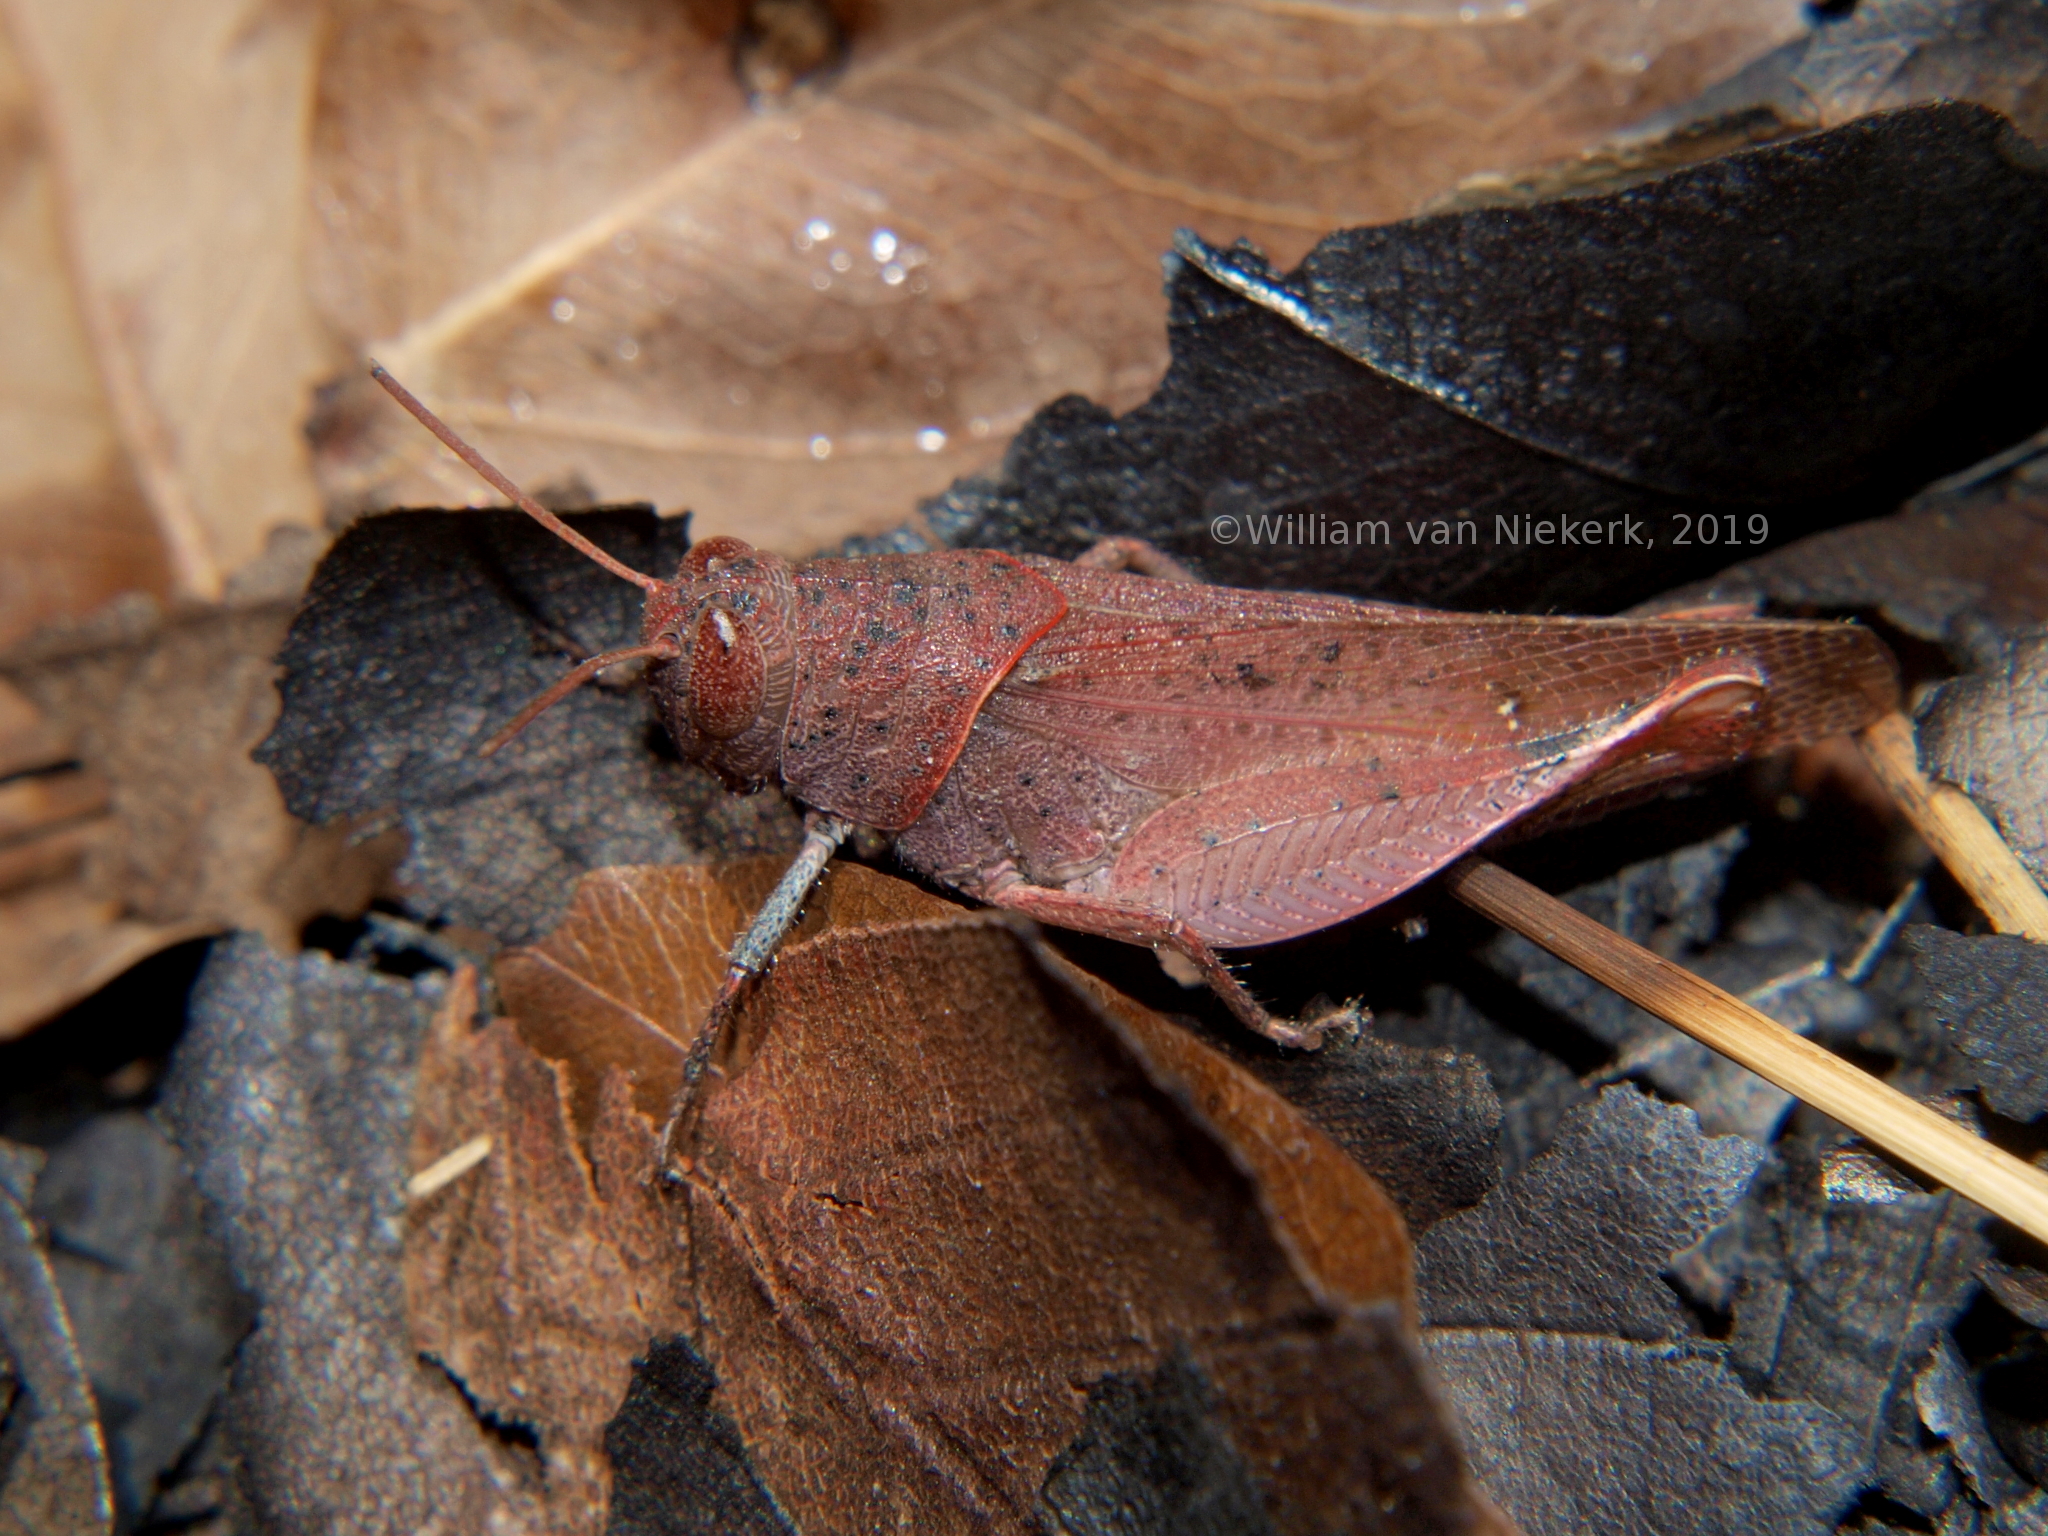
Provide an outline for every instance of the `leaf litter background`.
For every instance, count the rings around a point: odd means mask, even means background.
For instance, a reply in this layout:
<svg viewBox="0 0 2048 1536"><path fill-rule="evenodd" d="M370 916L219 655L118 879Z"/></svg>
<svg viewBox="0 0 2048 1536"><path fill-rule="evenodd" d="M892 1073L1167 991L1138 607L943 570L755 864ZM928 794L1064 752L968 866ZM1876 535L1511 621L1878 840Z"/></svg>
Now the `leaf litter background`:
<svg viewBox="0 0 2048 1536"><path fill-rule="evenodd" d="M1175 226L1258 242L1284 272L1328 229L1624 183L1712 152L1940 94L1986 101L2039 133L2041 20L2034 6L1864 7L1815 27L1790 7L1364 11L1058 5L852 12L846 67L764 115L747 111L717 7L186 7L155 16L21 1L6 7L7 280L31 324L10 332L6 541L7 1028L29 1028L165 944L236 928L232 941L174 947L11 1050L8 1175L4 1518L22 1529L191 1528L759 1530L1026 1524L1077 1530L1505 1529L1562 1530L2039 1530L2048 1457L2040 1254L1524 944L1432 907L1428 941L1349 933L1253 965L1252 984L1286 1002L1371 975L1376 1034L1313 1059L1260 1055L1134 952L1036 940L853 866L840 870L755 1008L686 1192L656 1197L643 1180L675 1060L663 1021L689 1016L771 866L696 863L788 847L786 808L729 801L658 751L632 689L588 691L497 767L470 749L536 682L631 624L623 597L504 516L427 514L363 526L321 571L263 773L245 755L271 728L270 669L313 555L357 511L475 496L359 388L353 357L371 348L564 503L643 496L793 553L851 534L1065 549L1103 530L1185 539L1321 436L1311 495L1426 494L1493 435L1429 406L1184 266L1162 301L1156 263ZM1712 579L1711 592L1883 617L1939 690L1922 729L1930 764L1980 795L2023 853L2039 857L2040 506L2023 452L1920 497L1895 518L1821 534ZM1868 827L1840 762L1817 755L1519 859L1587 909L1741 991L1853 952L1915 858ZM1966 906L1937 879L1876 971L1776 987L1767 1006L2027 1151L2037 1147L2042 976L2026 941L1971 937ZM1617 607L1712 570L1715 560L1504 567L1418 553L1361 579L1355 560L1217 575L1508 607ZM1559 459L1495 454L1440 499L1665 496L1568 438ZM1881 511L1990 448L1934 421L1844 502L1779 516L1781 535ZM2036 351L2023 299L1991 299L2005 324L1948 398L2026 415L1997 372ZM680 526L618 512L598 535L657 569L681 548ZM404 1176L487 1132L482 1166L408 1211ZM1368 451L1400 429L1412 462L1390 483ZM1236 433L1243 462L1191 460L1186 445Z"/></svg>

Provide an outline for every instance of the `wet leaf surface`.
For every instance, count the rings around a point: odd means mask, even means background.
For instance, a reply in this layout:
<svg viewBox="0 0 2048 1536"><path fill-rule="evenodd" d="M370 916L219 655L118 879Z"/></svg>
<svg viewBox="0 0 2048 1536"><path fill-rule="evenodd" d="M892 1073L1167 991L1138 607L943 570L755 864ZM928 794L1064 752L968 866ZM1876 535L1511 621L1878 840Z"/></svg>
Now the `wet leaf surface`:
<svg viewBox="0 0 2048 1536"><path fill-rule="evenodd" d="M746 113L726 33L737 11L614 1L569 17L486 2L430 13L348 4L322 67L313 137L313 293L334 330L414 382L523 479L696 507L705 527L794 553L899 522L915 499L988 462L1019 423L1051 396L1078 390L1121 410L1141 399L1163 368L1156 260L1178 224L1263 241L1291 259L1328 228L1397 218L1472 170L1574 151L1795 35L1799 12L1773 0L1700 12L1606 4L1466 17L1448 3L1390 13L1194 4L871 5L852 17L846 68L773 114ZM414 434L354 380L326 403L319 463L330 497L348 507L471 498Z"/></svg>
<svg viewBox="0 0 2048 1536"><path fill-rule="evenodd" d="M1331 236L1285 281L1253 255L1192 246L1170 283L1176 364L1153 399L1121 420L1084 401L1056 401L1022 432L996 477L960 484L924 512L945 541L1075 554L1096 536L1142 534L1225 583L1306 586L1444 606L1596 609L1624 605L1726 558L1718 519L1733 515L1736 536L1782 538L1889 507L1919 484L2034 430L2048 405L2017 380L2048 310L2037 311L2032 258L1991 262L1974 321L1946 301L1915 317L1878 299L1874 271L1953 272L1954 242L2048 241L2048 187L1995 116L1952 105L1912 110L1710 162L1618 194L1442 215ZM1567 513L1602 532L1600 554L1568 559L1523 528ZM1933 370L1924 388L1872 382L1901 347ZM1930 174L1956 189L1950 212L1918 223ZM1513 337L1579 335L1579 344L1523 358ZM1848 433L1829 390L1863 390ZM1953 410L1986 430L1974 440L1934 424ZM1824 343L1816 323L1854 342ZM1812 280L1827 297L1794 298ZM1698 519L1717 518L1710 548ZM1713 434L1675 426L1715 420Z"/></svg>
<svg viewBox="0 0 2048 1536"><path fill-rule="evenodd" d="M2042 1350L2025 1317L2040 1274L1978 1220L1628 1009L1455 920L1426 943L1349 939L1255 964L1253 987L1384 998L1381 1036L1288 1060L1158 1019L1005 925L856 869L836 871L778 970L750 1001L683 1186L651 1178L680 1050L774 867L697 862L787 848L794 822L775 801L734 802L669 759L629 678L589 691L489 765L472 748L570 659L635 633L634 594L503 518L416 514L369 521L344 541L293 638L287 712L267 754L294 808L341 838L386 827L411 860L341 964L223 945L171 1084L171 1107L261 1320L158 1519L263 1528L767 1531L861 1526L879 1482L926 1529L991 1517L1068 1532L1503 1528L1466 1480L1416 1352L1396 1207L1426 1236L1423 1299L1466 1310L1424 1339L1487 1487L1533 1532L2033 1528L2048 1453L2018 1387ZM1785 34L1788 7L1700 13L1594 4L1473 20L1183 8L874 9L852 17L850 66L757 118L734 109L726 14L611 0L568 14L508 6L340 7L319 67L314 178L316 299L343 345L383 344L551 494L693 496L740 533L792 547L892 522L1062 388L1000 477L952 492L935 526L1076 548L1111 514L1215 554L1211 517L1388 486L1401 516L1625 506L1602 436L1631 406L1567 422L1578 465L1517 444L1184 270L1172 289L1176 370L1131 416L1163 363L1154 260L1174 224L1257 239L1285 267L1329 224L1402 215L1467 171L1567 151ZM1557 226L1704 155L1933 93L1979 97L2036 124L2036 16L2009 3L1922 9L1867 0L1733 83L1771 110L1462 186L1444 215L1350 242L1448 271L1461 255L1417 232ZM1763 812L1749 853L1703 839L1763 806L1724 786L1695 803L1686 838L1554 837L1512 856L1595 912L1739 991L1855 950L1875 915L1834 885L1800 887L1786 849L1809 834ZM1829 534L1751 565L1781 603L1867 607L1981 665L2030 620L2038 477L2021 452L1976 468L1890 523ZM1249 551L1230 578L1532 608L1619 605L1694 571L1562 550L1406 549ZM1984 1069L1914 999L1912 968L1896 957L1859 982L1810 975L1772 991L1771 1011L1965 1113ZM401 420L339 389L314 424L331 509L473 495ZM105 484L105 424L10 463L37 484ZM28 135L4 250L54 219L49 149ZM1606 1080L1625 1074L1773 1147L1763 1176L1735 1198L1751 1153ZM608 513L597 535L649 569L673 568L681 526ZM1774 468L1815 474L1869 422L1818 412ZM221 889L205 831L141 875L175 894ZM492 1023L442 967L503 941ZM408 1208L404 1180L486 1134L484 1159ZM1275 186L1330 210L1388 200L1318 226L1273 217ZM276 545L250 591L285 592L312 540ZM58 382L89 376L52 322L34 334ZM304 18L249 40L253 84L273 64ZM209 720L147 668L122 685ZM192 655L242 689L254 673L229 650ZM38 747L39 794L77 772ZM220 40L200 27L164 80ZM1499 281L1528 316L1548 290ZM79 649L32 660L84 678ZM182 340L124 341L145 362Z"/></svg>

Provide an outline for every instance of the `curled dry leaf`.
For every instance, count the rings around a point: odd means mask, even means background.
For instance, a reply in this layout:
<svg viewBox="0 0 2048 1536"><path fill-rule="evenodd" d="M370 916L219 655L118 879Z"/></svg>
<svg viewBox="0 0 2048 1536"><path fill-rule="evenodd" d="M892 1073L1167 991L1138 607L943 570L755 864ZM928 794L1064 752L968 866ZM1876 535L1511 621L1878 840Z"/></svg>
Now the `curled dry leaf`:
<svg viewBox="0 0 2048 1536"><path fill-rule="evenodd" d="M610 869L585 877L568 920L542 944L501 958L498 983L513 1022L446 1045L485 1094L429 1096L417 1160L482 1131L508 1140L473 1183L436 1195L409 1248L415 1326L488 1412L534 1426L544 1458L593 1468L593 1417L617 1410L633 1356L645 1356L609 1443L622 1456L613 1506L651 1529L646 1441L656 1404L708 1426L676 1444L737 1447L719 1477L764 1491L793 1529L1117 1529L1111 1511L1152 1500L1185 1469L1128 1455L1128 1436L1170 1420L1203 1458L1196 1482L1278 1530L1463 1531L1490 1527L1415 1355L1407 1242L1396 1209L1366 1175L1269 1089L1162 1018L1118 996L1010 926L856 867L837 867L777 966L744 1005L679 1189L654 1202L644 1182L686 1032L717 988L724 943L774 871L765 863L735 868ZM563 1529L596 1529L601 1505L562 1509ZM539 1383L557 1377L594 1393L575 1405ZM576 1284L569 1253L592 1255L593 1281ZM648 1346L678 1316L685 1341Z"/></svg>
<svg viewBox="0 0 2048 1536"><path fill-rule="evenodd" d="M1696 90L1799 31L1799 10L1781 0L1697 8L1604 1L1560 7L1288 7L1055 0L964 8L900 0L864 9L844 72L787 112L748 114L724 38L695 28L690 7L629 0L565 11L481 1L431 9L343 3L322 68L314 140L314 294L335 332L379 355L521 479L696 507L706 528L793 551L897 522L913 501L977 466L1046 398L1077 390L1120 410L1138 401L1164 368L1156 258L1182 223L1224 242L1249 236L1291 262L1324 230L1396 218L1465 173L1569 151ZM319 468L330 499L347 507L472 500L475 488L359 382L346 382L322 414Z"/></svg>
<svg viewBox="0 0 2048 1536"><path fill-rule="evenodd" d="M0 788L0 860L13 859L18 880L0 894L0 1038L21 1032L95 989L148 953L197 934L238 928L263 933L280 947L295 947L300 927L318 912L352 915L367 905L401 851L393 835L359 843L345 820L314 829L292 819L273 780L248 757L277 714L271 657L283 637L290 612L277 605L164 617L138 610L131 625L33 652L19 650L0 670L0 750L18 775Z"/></svg>
<svg viewBox="0 0 2048 1536"><path fill-rule="evenodd" d="M3 13L28 80L58 201L71 294L128 470L147 501L173 589L187 597L218 598L228 575L258 557L272 528L317 523L319 508L301 428L316 380L335 365L307 297L304 268L305 144L321 18L317 7L225 0L143 11L100 0L7 0ZM83 434L87 413L82 380L71 387L72 431ZM109 468L100 481L107 496L126 493L123 475ZM98 511L102 522L117 515L110 501Z"/></svg>

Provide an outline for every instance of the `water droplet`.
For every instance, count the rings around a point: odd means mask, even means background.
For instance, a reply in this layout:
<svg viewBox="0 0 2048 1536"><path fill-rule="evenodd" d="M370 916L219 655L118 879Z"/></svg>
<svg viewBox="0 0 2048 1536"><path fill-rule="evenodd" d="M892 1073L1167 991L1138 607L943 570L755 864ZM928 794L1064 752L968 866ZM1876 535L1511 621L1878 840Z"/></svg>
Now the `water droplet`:
<svg viewBox="0 0 2048 1536"><path fill-rule="evenodd" d="M921 274L914 274L910 279L908 285L913 293L924 293L928 287L928 280Z"/></svg>
<svg viewBox="0 0 2048 1536"><path fill-rule="evenodd" d="M557 322L568 323L574 319L576 312L576 304L568 297L558 297L551 304L550 313Z"/></svg>
<svg viewBox="0 0 2048 1536"><path fill-rule="evenodd" d="M636 251L638 243L637 238L631 230L620 230L613 238L613 246L620 255L631 255Z"/></svg>
<svg viewBox="0 0 2048 1536"><path fill-rule="evenodd" d="M624 337L618 341L616 350L621 359L629 362L637 358L640 352L640 348L636 340L630 337Z"/></svg>
<svg viewBox="0 0 2048 1536"><path fill-rule="evenodd" d="M969 427L970 434L977 439L984 438L989 435L991 428L989 421L984 417L975 417L970 420Z"/></svg>
<svg viewBox="0 0 2048 1536"><path fill-rule="evenodd" d="M809 450L813 458L821 461L829 458L832 451L832 444L829 437L821 434L812 437L809 442Z"/></svg>
<svg viewBox="0 0 2048 1536"><path fill-rule="evenodd" d="M1625 62L1630 71L1639 73L1647 70L1650 64L1650 58L1645 53L1637 53L1630 56Z"/></svg>
<svg viewBox="0 0 2048 1536"><path fill-rule="evenodd" d="M808 252L813 246L815 242L804 232L800 230L793 238L793 248L799 252Z"/></svg>
<svg viewBox="0 0 2048 1536"><path fill-rule="evenodd" d="M897 253L898 243L896 235L888 229L876 229L871 237L870 248L873 259L879 263L886 263L891 261Z"/></svg>
<svg viewBox="0 0 2048 1536"><path fill-rule="evenodd" d="M893 262L884 266L881 274L885 284L889 286L898 286L904 282L906 274L903 267L899 264Z"/></svg>
<svg viewBox="0 0 2048 1536"><path fill-rule="evenodd" d="M937 378L929 378L924 385L926 395L930 398L936 399L942 397L945 393L946 387L943 381Z"/></svg>
<svg viewBox="0 0 2048 1536"><path fill-rule="evenodd" d="M1459 7L1458 16L1460 21L1466 23L1476 22L1479 18L1479 9L1475 6L1468 5Z"/></svg>
<svg viewBox="0 0 2048 1536"><path fill-rule="evenodd" d="M853 260L850 254L843 250L836 250L830 254L829 264L835 272L844 273L850 271L853 264Z"/></svg>
<svg viewBox="0 0 2048 1536"><path fill-rule="evenodd" d="M829 222L822 219L812 219L804 225L803 233L814 242L821 242L832 237L833 230Z"/></svg>
<svg viewBox="0 0 2048 1536"><path fill-rule="evenodd" d="M729 402L737 406L743 406L749 403L751 399L751 391L743 384L735 384L726 390L726 395Z"/></svg>
<svg viewBox="0 0 2048 1536"><path fill-rule="evenodd" d="M1504 8L1504 14L1511 19L1520 19L1528 15L1528 5L1525 0L1510 0Z"/></svg>
<svg viewBox="0 0 2048 1536"><path fill-rule="evenodd" d="M531 420L535 414L535 404L531 396L523 389L513 388L507 395L506 404L515 419L523 422Z"/></svg>
<svg viewBox="0 0 2048 1536"><path fill-rule="evenodd" d="M946 445L947 435L943 430L933 427L927 427L916 434L917 445L923 451L929 453L939 452Z"/></svg>
<svg viewBox="0 0 2048 1536"><path fill-rule="evenodd" d="M821 292L831 288L831 278L829 274L821 272L813 274L811 281L814 288Z"/></svg>

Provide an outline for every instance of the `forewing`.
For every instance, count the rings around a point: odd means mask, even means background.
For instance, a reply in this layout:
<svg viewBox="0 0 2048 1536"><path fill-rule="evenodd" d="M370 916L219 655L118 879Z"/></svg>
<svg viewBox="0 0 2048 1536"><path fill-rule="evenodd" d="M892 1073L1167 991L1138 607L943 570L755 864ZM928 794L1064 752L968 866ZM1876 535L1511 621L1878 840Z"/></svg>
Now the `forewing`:
<svg viewBox="0 0 2048 1536"><path fill-rule="evenodd" d="M1443 764L1442 783L1470 779L1480 760L1497 755L1513 769L1556 762L1664 695L1678 681L1720 664L1762 685L1738 740L1717 735L1713 750L1725 758L1853 728L1896 701L1896 681L1889 657L1869 633L1849 625L1753 621L1695 622L1463 615L1328 598L1267 594L1056 567L1046 572L1067 594L1069 614L1023 659L983 708L986 715L1017 729L1078 747L1134 783L1174 796L1264 773L1335 767L1379 768L1405 781L1430 782L1430 764ZM1673 760L1674 773L1712 765Z"/></svg>

